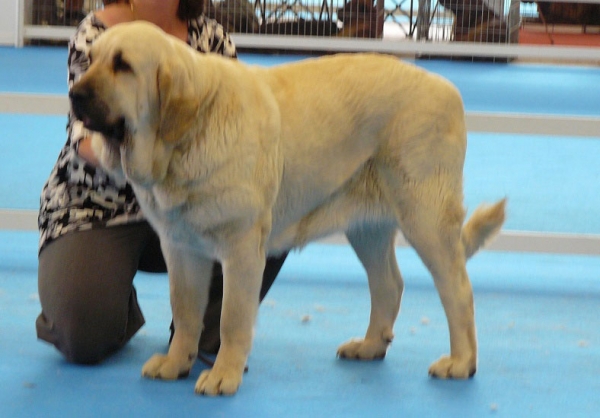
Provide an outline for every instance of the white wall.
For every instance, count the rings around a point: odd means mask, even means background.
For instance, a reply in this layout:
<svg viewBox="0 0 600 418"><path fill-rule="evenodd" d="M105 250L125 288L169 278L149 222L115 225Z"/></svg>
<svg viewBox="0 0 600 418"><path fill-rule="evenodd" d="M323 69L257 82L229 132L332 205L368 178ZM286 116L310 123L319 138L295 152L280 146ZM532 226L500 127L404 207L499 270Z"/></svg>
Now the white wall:
<svg viewBox="0 0 600 418"><path fill-rule="evenodd" d="M19 0L0 0L0 45L16 45L18 37L17 38L18 30L18 21L17 12L19 5Z"/></svg>

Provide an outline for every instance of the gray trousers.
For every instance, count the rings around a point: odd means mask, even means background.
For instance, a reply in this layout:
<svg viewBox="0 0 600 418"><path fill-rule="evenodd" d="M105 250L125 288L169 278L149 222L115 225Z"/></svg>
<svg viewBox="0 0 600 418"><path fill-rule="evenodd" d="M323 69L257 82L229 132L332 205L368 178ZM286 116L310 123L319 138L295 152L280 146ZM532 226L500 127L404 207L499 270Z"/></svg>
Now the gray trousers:
<svg viewBox="0 0 600 418"><path fill-rule="evenodd" d="M166 269L158 237L146 221L134 224L70 233L51 242L39 253L38 288L42 311L35 322L38 338L54 345L71 363L94 364L105 359L125 345L145 322L137 298L133 280L137 271L165 273ZM217 353L220 343L220 320L223 285L222 271L219 264L215 264L207 309L204 319L204 329L199 344L199 349L207 353ZM287 254L280 257L267 259L261 292L261 301L271 286L280 270Z"/></svg>

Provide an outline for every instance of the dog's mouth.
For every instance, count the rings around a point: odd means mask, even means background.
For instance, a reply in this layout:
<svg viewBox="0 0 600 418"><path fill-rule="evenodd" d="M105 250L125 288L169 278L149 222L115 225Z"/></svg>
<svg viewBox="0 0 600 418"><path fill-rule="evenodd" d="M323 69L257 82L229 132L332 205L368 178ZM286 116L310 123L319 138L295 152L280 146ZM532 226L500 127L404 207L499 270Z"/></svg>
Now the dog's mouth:
<svg viewBox="0 0 600 418"><path fill-rule="evenodd" d="M104 125L97 130L106 138L110 146L115 147L119 147L124 144L127 133L125 118L121 117L115 123L108 125L109 124Z"/></svg>
<svg viewBox="0 0 600 418"><path fill-rule="evenodd" d="M125 119L124 117L119 118L116 122L111 124L94 122L91 118L85 116L80 118L87 129L101 133L106 140L107 145L117 151L125 142L127 135L127 131Z"/></svg>

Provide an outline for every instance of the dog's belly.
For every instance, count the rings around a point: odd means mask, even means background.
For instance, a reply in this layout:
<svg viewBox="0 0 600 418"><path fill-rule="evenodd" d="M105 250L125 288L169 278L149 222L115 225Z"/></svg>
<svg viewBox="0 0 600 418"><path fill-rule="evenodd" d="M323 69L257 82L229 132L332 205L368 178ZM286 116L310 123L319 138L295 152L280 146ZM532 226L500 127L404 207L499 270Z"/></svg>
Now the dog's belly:
<svg viewBox="0 0 600 418"><path fill-rule="evenodd" d="M381 202L370 201L371 197L365 193L368 188L377 187L373 167L377 162L381 142L386 139L381 132L390 118L389 113L375 121L353 128L336 129L332 126L320 129L316 129L295 118L293 111L282 111L283 130L282 139L282 150L284 161L284 169L277 197L272 210L273 220L271 236L269 242L269 249L282 250L305 245L309 241L328 235L333 232L345 231L350 223L367 215L365 208L368 199L371 207L379 207Z"/></svg>
<svg viewBox="0 0 600 418"><path fill-rule="evenodd" d="M328 236L338 232L344 232L349 229L351 225L360 221L361 217L359 216L341 219L333 213L327 209L328 204L318 208L295 223L289 224L286 228L275 231L271 235L268 244L268 254L279 254L294 248L301 248L309 243Z"/></svg>
<svg viewBox="0 0 600 418"><path fill-rule="evenodd" d="M384 197L381 180L374 166L374 162L370 159L352 176L342 183L338 188L316 204L314 200L308 199L302 200L300 195L293 193L293 188L286 187L282 192L273 213L273 226L267 249L273 254L294 248L302 247L311 242L338 232L345 232L359 226L385 223L395 228L396 223L395 212ZM294 211L283 209L289 207L285 201L286 192L291 191L287 196L295 203Z"/></svg>

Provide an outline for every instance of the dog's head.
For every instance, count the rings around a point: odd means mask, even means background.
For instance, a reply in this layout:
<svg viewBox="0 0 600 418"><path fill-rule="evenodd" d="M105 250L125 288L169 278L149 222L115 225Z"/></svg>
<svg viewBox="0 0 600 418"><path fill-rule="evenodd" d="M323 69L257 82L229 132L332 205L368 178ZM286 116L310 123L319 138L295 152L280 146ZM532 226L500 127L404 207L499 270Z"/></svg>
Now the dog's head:
<svg viewBox="0 0 600 418"><path fill-rule="evenodd" d="M194 51L182 42L167 35L154 25L142 22L134 22L116 25L108 30L95 41L90 50L91 65L88 70L72 88L69 95L73 112L86 128L101 133L100 139L94 138L93 148L104 167L111 171L123 171L128 179L141 185L150 185L163 180L166 175L171 154L174 148L193 124L199 105L193 94L194 86L182 55L190 54Z"/></svg>

